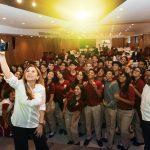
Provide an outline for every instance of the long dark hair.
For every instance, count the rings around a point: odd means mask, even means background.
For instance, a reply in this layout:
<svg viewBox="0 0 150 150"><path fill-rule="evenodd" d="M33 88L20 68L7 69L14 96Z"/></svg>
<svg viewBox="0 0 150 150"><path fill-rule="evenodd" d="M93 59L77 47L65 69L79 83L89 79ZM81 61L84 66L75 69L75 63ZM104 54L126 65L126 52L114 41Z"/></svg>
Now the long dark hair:
<svg viewBox="0 0 150 150"><path fill-rule="evenodd" d="M123 72L118 76L120 76L124 75L126 78L125 83L121 88L121 84L119 80L118 79L118 83L121 90L122 88L122 92L125 93L128 91L130 83L131 83L131 78L129 74L125 72Z"/></svg>
<svg viewBox="0 0 150 150"><path fill-rule="evenodd" d="M78 81L77 76L76 78L71 85L71 88L74 90L77 85L83 86L83 84L81 84L85 81L87 81L87 77L85 73L83 71L79 71L77 74L78 76L79 72L82 72L83 77L82 82L82 83L79 83L79 79Z"/></svg>

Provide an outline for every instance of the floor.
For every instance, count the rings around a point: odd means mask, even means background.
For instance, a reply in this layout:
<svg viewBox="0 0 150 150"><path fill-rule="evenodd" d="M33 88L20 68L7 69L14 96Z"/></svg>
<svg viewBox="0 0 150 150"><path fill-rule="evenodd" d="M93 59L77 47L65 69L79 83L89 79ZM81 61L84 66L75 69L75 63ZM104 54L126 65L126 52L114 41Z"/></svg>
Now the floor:
<svg viewBox="0 0 150 150"><path fill-rule="evenodd" d="M66 135L59 135L57 132L56 134L53 138L49 138L48 140L48 144L51 150L98 150L96 149L103 150L108 150L106 149L106 145L104 142L104 146L100 148L97 144L94 138L94 135L92 140L87 147L85 147L84 148L83 143L85 139L85 137L84 135L81 139L81 146L71 145L67 145L67 140ZM0 137L0 150L14 150L13 140L12 138ZM143 146L136 147L132 145L131 146L129 150L144 150ZM34 145L32 141L29 141L29 150L35 150ZM119 136L115 137L115 145L113 146L113 150L117 150L116 146L118 142L119 138Z"/></svg>

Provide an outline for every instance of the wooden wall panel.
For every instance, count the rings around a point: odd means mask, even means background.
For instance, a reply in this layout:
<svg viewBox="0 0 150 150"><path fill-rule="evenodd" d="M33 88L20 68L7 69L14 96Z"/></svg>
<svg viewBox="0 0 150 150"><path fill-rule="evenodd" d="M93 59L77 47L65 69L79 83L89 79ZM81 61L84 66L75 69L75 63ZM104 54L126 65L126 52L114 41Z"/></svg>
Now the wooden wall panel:
<svg viewBox="0 0 150 150"><path fill-rule="evenodd" d="M124 47L125 45L124 46L125 42L124 44L125 40L124 38L112 38L112 47Z"/></svg>
<svg viewBox="0 0 150 150"><path fill-rule="evenodd" d="M5 41L9 42L9 50L6 54L8 64L13 65L21 64L26 60L35 61L33 60L38 60L43 57L43 53L46 52L52 52L57 53L61 52L61 49L65 49L66 51L70 49L79 49L79 40L77 39L69 39L51 38L46 38L32 37L22 36L24 37L18 36L16 36L15 39L15 49L13 49L12 39L12 35L0 35L0 40L1 38Z"/></svg>

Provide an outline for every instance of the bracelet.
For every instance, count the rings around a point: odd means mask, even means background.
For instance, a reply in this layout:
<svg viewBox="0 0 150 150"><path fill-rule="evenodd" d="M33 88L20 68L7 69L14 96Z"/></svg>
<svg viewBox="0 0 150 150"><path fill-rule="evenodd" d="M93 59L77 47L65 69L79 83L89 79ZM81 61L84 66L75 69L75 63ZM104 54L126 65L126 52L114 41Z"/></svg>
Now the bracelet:
<svg viewBox="0 0 150 150"><path fill-rule="evenodd" d="M44 123L39 123L39 125L44 126Z"/></svg>

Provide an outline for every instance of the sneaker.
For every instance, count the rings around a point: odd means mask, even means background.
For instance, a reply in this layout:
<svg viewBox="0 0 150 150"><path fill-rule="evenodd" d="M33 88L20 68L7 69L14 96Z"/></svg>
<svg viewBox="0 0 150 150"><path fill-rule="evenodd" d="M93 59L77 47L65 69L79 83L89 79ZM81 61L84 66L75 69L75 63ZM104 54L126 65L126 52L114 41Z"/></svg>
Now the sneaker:
<svg viewBox="0 0 150 150"><path fill-rule="evenodd" d="M128 150L129 148L130 147L126 148L122 147L121 150Z"/></svg>
<svg viewBox="0 0 150 150"><path fill-rule="evenodd" d="M117 145L117 149L121 149L123 146L124 145L121 144Z"/></svg>
<svg viewBox="0 0 150 150"><path fill-rule="evenodd" d="M101 139L97 140L96 140L98 145L101 147L103 146L103 143Z"/></svg>
<svg viewBox="0 0 150 150"><path fill-rule="evenodd" d="M87 146L91 140L92 138L88 139L87 138L84 142L84 146Z"/></svg>
<svg viewBox="0 0 150 150"><path fill-rule="evenodd" d="M59 132L59 134L63 134L64 130L65 129L60 129Z"/></svg>
<svg viewBox="0 0 150 150"><path fill-rule="evenodd" d="M49 138L52 138L55 134L57 132L50 132L49 134Z"/></svg>
<svg viewBox="0 0 150 150"><path fill-rule="evenodd" d="M67 144L71 145L75 143L73 141L69 141L68 140Z"/></svg>
<svg viewBox="0 0 150 150"><path fill-rule="evenodd" d="M102 142L108 142L107 138L101 138Z"/></svg>

